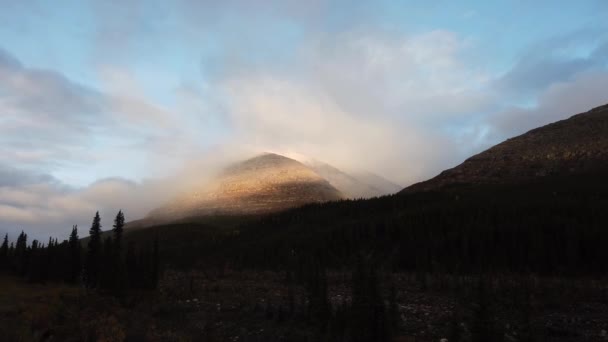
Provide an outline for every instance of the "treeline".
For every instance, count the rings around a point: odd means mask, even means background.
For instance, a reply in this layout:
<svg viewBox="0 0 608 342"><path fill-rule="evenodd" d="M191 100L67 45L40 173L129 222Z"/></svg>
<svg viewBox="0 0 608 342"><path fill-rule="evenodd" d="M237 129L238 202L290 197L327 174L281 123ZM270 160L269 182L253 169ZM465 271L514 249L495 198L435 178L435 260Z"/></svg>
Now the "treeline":
<svg viewBox="0 0 608 342"><path fill-rule="evenodd" d="M77 225L73 227L68 239L61 242L56 239L50 237L46 245L37 240L28 243L28 235L22 231L15 242L9 243L7 233L0 248L0 271L11 273L24 278L31 282L44 283L48 281L61 281L73 284L79 284L87 288L108 291L119 296L129 289L153 289L157 287L158 283L160 268L158 239L154 239L152 245L138 248L133 240L126 243L123 238L125 219L121 210L116 216L111 234L103 239L100 215L96 213L89 231L89 238L85 249L78 235Z"/></svg>
<svg viewBox="0 0 608 342"><path fill-rule="evenodd" d="M601 183L589 188L577 186L569 189L567 184L557 182L553 184L536 184L525 187L489 187L461 188L443 192L401 195L365 201L351 201L309 206L241 226L238 236L220 241L227 246L219 249L229 253L237 267L283 269L289 266L283 261L292 255L297 259L296 268L301 269L309 256L313 255L327 268L352 269L359 254L368 255L388 270L428 273L475 274L482 273L510 273L567 276L602 276L608 273L608 190L606 185Z"/></svg>
<svg viewBox="0 0 608 342"><path fill-rule="evenodd" d="M152 230L163 238L164 260L180 267L230 267L236 269L293 270L299 274L312 256L326 268L352 270L359 255L368 256L388 271L465 274L490 273L508 273L568 276L602 276L608 273L608 199L608 184L602 175L584 177L562 178L521 185L463 186L436 192L397 195L369 200L345 201L311 205L258 219L228 228L207 224L158 227ZM149 232L143 230L131 233L131 238L145 241Z"/></svg>

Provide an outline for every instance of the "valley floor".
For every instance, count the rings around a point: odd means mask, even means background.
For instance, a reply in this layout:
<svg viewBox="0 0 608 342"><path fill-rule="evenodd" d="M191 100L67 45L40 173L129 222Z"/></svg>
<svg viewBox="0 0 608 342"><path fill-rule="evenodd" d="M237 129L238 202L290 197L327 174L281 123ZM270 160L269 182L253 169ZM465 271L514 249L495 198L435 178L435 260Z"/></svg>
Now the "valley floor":
<svg viewBox="0 0 608 342"><path fill-rule="evenodd" d="M401 274L381 277L382 291L388 296L388 283L396 286L396 301L399 313L397 330L392 332L394 341L438 341L442 339L467 341L475 338L475 327L482 323L493 337L506 341L608 341L608 282L588 279L575 280L522 277L494 277L487 279L484 298L480 298L478 279L473 277L423 276ZM165 283L164 291L172 293L176 310L183 310L193 321L202 322L200 328L207 328L226 340L240 341L299 340L306 341L323 339L323 333L312 329L309 322L315 320L307 314L307 296L304 288L298 286L294 293L294 310L290 313L290 297L284 274L245 272L228 273L221 278L211 279L203 273L172 273ZM342 304L352 301L351 273L330 273L328 277L330 302L335 311ZM390 306L389 299L385 299L386 306Z"/></svg>
<svg viewBox="0 0 608 342"><path fill-rule="evenodd" d="M5 341L301 341L334 340L328 337L336 328L331 323L323 330L309 310L309 295L303 286L287 284L285 273L263 272L227 272L222 275L199 272L166 272L159 293L134 292L120 300L76 287L54 284L39 285L26 283L16 278L0 276L0 340ZM386 307L390 307L389 283L396 289L394 299L398 313L397 326L391 333L394 341L439 341L443 338L453 341L468 341L477 337L476 332L483 331L494 340L505 341L608 341L608 281L588 280L543 279L526 277L494 277L485 281L482 288L477 278L394 274L379 277L381 291L384 295ZM329 302L334 312L352 299L352 276L348 273L332 272L327 277Z"/></svg>

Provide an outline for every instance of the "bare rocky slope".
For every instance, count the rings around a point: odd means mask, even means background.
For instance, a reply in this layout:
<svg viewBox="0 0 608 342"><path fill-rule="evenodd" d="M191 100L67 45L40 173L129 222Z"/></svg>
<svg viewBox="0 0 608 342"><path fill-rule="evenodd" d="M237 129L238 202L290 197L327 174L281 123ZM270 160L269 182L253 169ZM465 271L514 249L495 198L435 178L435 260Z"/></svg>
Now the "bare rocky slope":
<svg viewBox="0 0 608 342"><path fill-rule="evenodd" d="M402 193L436 190L460 184L470 185L483 184L513 184L530 181L550 176L564 176L604 170L608 164L608 104L571 117L530 131L517 137L509 139L485 151L471 157L458 166L444 171L432 179L415 184L403 190Z"/></svg>
<svg viewBox="0 0 608 342"><path fill-rule="evenodd" d="M183 194L171 201L166 205L152 211L145 220L156 223L174 221L190 217L197 217L215 215L247 215L274 212L311 203L323 202L341 199L347 197L307 166L295 160L275 154L267 153L233 165L224 170L215 181Z"/></svg>

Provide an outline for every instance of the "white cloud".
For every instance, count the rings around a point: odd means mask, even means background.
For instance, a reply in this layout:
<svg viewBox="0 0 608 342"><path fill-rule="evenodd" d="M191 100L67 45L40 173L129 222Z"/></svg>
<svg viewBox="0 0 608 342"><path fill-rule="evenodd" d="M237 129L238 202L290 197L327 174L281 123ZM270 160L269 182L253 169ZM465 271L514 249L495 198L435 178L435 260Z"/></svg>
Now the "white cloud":
<svg viewBox="0 0 608 342"><path fill-rule="evenodd" d="M242 158L243 150L233 149L227 151L220 149L214 151L209 151L205 160L191 162L184 165L170 177L159 179L145 179L139 182L135 182L119 178L102 179L88 186L77 188L67 186L48 176L40 175L24 170L17 170L0 165L0 176L9 175L0 186L0 234L7 232L11 234L25 229L31 238L46 239L49 235L60 238L67 238L68 229L76 223L80 228L80 236L86 236L93 216L96 211L100 212L105 229L111 229L112 221L119 210L124 211L128 221L142 218L152 209L161 205L178 194L193 186L198 186L208 181L227 164Z"/></svg>
<svg viewBox="0 0 608 342"><path fill-rule="evenodd" d="M445 167L468 151L459 149L452 144L454 137L444 133L441 126L455 117L467 119L475 112L487 105L489 95L481 90L487 78L482 72L467 65L459 54L466 41L447 31L433 31L417 36L402 36L384 32L360 32L335 36L323 36L307 45L302 51L296 70L271 69L260 72L255 69L224 74L222 79L218 80L220 98L233 126L235 142L265 150L287 153L299 153L332 163L339 167L372 170L403 184L411 183Z"/></svg>
<svg viewBox="0 0 608 342"><path fill-rule="evenodd" d="M608 71L596 71L580 73L574 76L572 81L555 83L548 87L538 98L538 103L531 108L514 107L497 113L488 117L487 127L491 127L490 133L493 139L504 139L524 133L529 130L549 123L567 118L575 114L585 112L595 107L608 103Z"/></svg>

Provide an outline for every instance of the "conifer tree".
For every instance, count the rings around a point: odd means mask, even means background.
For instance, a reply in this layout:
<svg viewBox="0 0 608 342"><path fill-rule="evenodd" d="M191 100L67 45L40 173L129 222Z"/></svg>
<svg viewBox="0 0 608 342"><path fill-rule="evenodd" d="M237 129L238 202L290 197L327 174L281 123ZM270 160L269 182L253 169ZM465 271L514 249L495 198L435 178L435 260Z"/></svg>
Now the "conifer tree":
<svg viewBox="0 0 608 342"><path fill-rule="evenodd" d="M114 221L113 230L114 239L113 244L113 248L115 253L120 253L122 249L122 237L124 228L125 218L123 212L120 210L117 215Z"/></svg>
<svg viewBox="0 0 608 342"><path fill-rule="evenodd" d="M114 257L113 248L113 240L111 236L107 236L104 240L102 246L102 250L100 259L104 261L100 264L99 283L99 287L106 290L113 289L115 276L113 257Z"/></svg>
<svg viewBox="0 0 608 342"><path fill-rule="evenodd" d="M4 238L3 242L0 248L0 257L4 257L4 258L8 256L8 234L6 234Z"/></svg>
<svg viewBox="0 0 608 342"><path fill-rule="evenodd" d="M109 283L114 294L118 296L122 295L128 284L127 272L122 248L123 242L122 243L125 218L123 212L119 211L114 221L113 230L113 239L111 243L111 250L108 250L109 256L109 261L112 268L107 275Z"/></svg>
<svg viewBox="0 0 608 342"><path fill-rule="evenodd" d="M70 234L68 242L69 267L68 276L68 281L73 283L77 282L80 276L81 271L82 267L81 262L81 245L79 239L77 228L77 225L74 225Z"/></svg>
<svg viewBox="0 0 608 342"><path fill-rule="evenodd" d="M0 248L0 271L5 270L7 265L8 259L8 251L9 253L8 244L8 234L6 234L4 238L3 242Z"/></svg>
<svg viewBox="0 0 608 342"><path fill-rule="evenodd" d="M15 253L14 251L16 265L15 266L17 273L22 276L26 274L27 266L27 235L22 231L18 237L15 247Z"/></svg>
<svg viewBox="0 0 608 342"><path fill-rule="evenodd" d="M84 273L85 277L85 285L90 288L94 288L98 285L99 281L101 262L102 245L101 234L102 233L99 212L97 212L93 220L93 222L89 232L90 236L88 244Z"/></svg>
<svg viewBox="0 0 608 342"><path fill-rule="evenodd" d="M159 246L158 235L156 235L154 241L153 247L152 264L152 288L155 289L157 288L160 275L160 263Z"/></svg>
<svg viewBox="0 0 608 342"><path fill-rule="evenodd" d="M126 263L128 278L128 284L130 288L137 288L140 284L138 274L137 259L135 251L135 246L133 241L129 241L127 245L126 256Z"/></svg>
<svg viewBox="0 0 608 342"><path fill-rule="evenodd" d="M46 280L46 276L47 268L45 264L46 255L43 255L44 250L38 240L33 240L31 246L30 253L30 258L28 267L26 275L29 281L34 282L43 282Z"/></svg>

